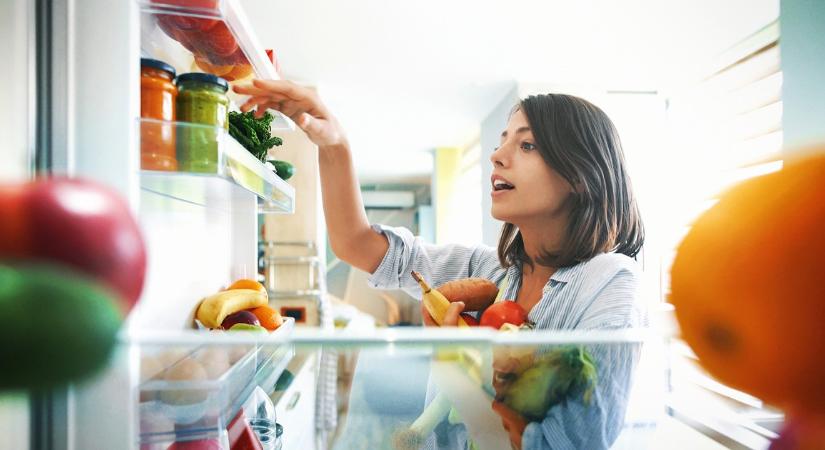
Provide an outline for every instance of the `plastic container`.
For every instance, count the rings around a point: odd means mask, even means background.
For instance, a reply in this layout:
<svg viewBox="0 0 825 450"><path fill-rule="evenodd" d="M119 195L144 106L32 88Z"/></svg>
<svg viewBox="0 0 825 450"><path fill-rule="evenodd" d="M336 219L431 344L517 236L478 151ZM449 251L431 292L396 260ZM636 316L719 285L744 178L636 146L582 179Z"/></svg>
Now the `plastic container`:
<svg viewBox="0 0 825 450"><path fill-rule="evenodd" d="M153 121L146 121L141 127L141 168L147 170L175 171L178 167L175 142L176 128L172 122L176 120L176 103L178 90L173 81L175 77L175 69L165 62L153 59L141 58L141 118L157 119Z"/></svg>
<svg viewBox="0 0 825 450"><path fill-rule="evenodd" d="M177 80L178 91L177 102L178 121L208 125L212 127L185 127L178 130L177 145L177 154L180 170L190 172L217 173L219 158L217 129L228 130L228 117L229 101L227 96L228 82L224 79L214 75L202 73L187 73L179 76Z"/></svg>
<svg viewBox="0 0 825 450"><path fill-rule="evenodd" d="M294 354L294 347L286 344L233 344L229 345L205 345L187 349L181 348L174 350L180 358L142 382L139 387L140 448L167 448L170 443L198 440L221 442L221 449L228 449L233 437L225 436L234 418L244 412L244 406L248 403L252 417L274 418L274 406L266 403L269 397L256 391L269 389L271 378L278 378ZM283 325L269 335L289 335L295 326L293 321L285 320Z"/></svg>

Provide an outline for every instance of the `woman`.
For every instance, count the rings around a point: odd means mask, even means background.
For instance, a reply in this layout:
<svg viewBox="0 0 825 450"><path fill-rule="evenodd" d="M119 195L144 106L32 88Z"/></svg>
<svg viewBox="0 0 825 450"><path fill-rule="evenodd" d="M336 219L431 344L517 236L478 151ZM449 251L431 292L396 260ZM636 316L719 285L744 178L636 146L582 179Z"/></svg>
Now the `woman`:
<svg viewBox="0 0 825 450"><path fill-rule="evenodd" d="M415 269L434 286L462 277L484 277L505 288L503 296L521 305L537 328L560 330L620 329L642 326L645 318L635 298L638 276L634 259L644 242L644 233L616 129L603 111L579 97L553 94L527 97L514 108L497 149L492 153L493 174L491 178L492 217L505 222L497 250L482 246L432 245L422 242L405 229L370 225L364 210L346 137L337 121L314 92L286 81L254 81L252 85L235 87L236 92L251 96L241 109L262 112L269 107L289 116L318 146L323 202L331 247L339 258L371 274L374 287L406 289L419 296L418 285L408 274ZM496 407L517 448L590 449L609 448L621 430L631 376L639 352L636 346L604 345L593 349L600 377L596 392L589 404L573 402L551 408L543 422L529 423L499 403ZM463 304L451 305L449 323L454 324ZM434 324L423 310L425 323Z"/></svg>

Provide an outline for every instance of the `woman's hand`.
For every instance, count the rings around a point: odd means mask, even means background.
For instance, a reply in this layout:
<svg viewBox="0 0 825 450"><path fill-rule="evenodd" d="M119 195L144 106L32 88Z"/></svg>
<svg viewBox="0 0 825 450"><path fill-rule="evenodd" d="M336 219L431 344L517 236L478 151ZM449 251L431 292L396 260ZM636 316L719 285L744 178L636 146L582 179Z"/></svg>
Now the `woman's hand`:
<svg viewBox="0 0 825 450"><path fill-rule="evenodd" d="M463 302L452 302L448 308L441 326L458 326L458 320L459 316L466 306ZM425 326L435 327L439 326L429 313L422 301L421 307L422 319Z"/></svg>
<svg viewBox="0 0 825 450"><path fill-rule="evenodd" d="M502 418L502 424L504 428L508 432L512 447L517 450L521 450L522 446L522 436L526 427L528 424L527 420L519 414L508 407L504 404L498 401L494 401L492 404L492 410Z"/></svg>
<svg viewBox="0 0 825 450"><path fill-rule="evenodd" d="M276 110L291 118L308 136L310 140L320 147L346 144L346 137L337 120L324 105L315 91L286 80L262 80L254 79L251 85L240 85L233 87L236 93L251 96L240 108L244 113L256 108L256 117L262 117L266 109Z"/></svg>

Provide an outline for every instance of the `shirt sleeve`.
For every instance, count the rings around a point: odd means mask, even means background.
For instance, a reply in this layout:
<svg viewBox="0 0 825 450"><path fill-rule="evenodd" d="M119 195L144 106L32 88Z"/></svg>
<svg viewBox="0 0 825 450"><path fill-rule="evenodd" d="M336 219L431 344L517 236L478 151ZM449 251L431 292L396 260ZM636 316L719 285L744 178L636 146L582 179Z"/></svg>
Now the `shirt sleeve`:
<svg viewBox="0 0 825 450"><path fill-rule="evenodd" d="M608 449L618 437L623 427L633 376L641 351L641 343L614 343L587 346L586 350L590 353L597 367L597 385L588 405L581 398L551 407L543 421L530 423L522 435L522 449ZM646 322L635 305L637 282L635 272L621 269L600 291L580 322L578 329L624 329L642 325Z"/></svg>
<svg viewBox="0 0 825 450"><path fill-rule="evenodd" d="M382 289L403 289L415 298L421 298L419 286L411 276L411 271L418 271L431 286L437 286L452 280L468 277L482 277L497 283L503 278L504 270L500 267L495 249L483 246L441 245L428 244L416 237L407 228L373 225L373 229L385 235L389 242L389 247L381 263L368 280L371 287Z"/></svg>

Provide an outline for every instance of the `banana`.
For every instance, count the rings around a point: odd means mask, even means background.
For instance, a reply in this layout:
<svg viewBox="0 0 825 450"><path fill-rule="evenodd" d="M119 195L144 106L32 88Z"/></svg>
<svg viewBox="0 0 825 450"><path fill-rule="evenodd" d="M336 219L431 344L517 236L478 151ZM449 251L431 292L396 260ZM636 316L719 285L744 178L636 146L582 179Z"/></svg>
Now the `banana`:
<svg viewBox="0 0 825 450"><path fill-rule="evenodd" d="M229 315L238 311L244 310L266 305L268 301L266 293L257 290L247 289L234 289L223 291L207 297L202 300L196 313L196 318L205 326L211 328L219 328L224 319Z"/></svg>
<svg viewBox="0 0 825 450"><path fill-rule="evenodd" d="M446 297L437 290L432 288L426 283L418 272L413 271L412 275L421 287L423 294L422 300L426 309L438 325L442 325L444 317L450 304ZM458 327L468 327L467 323L459 316L458 321Z"/></svg>

